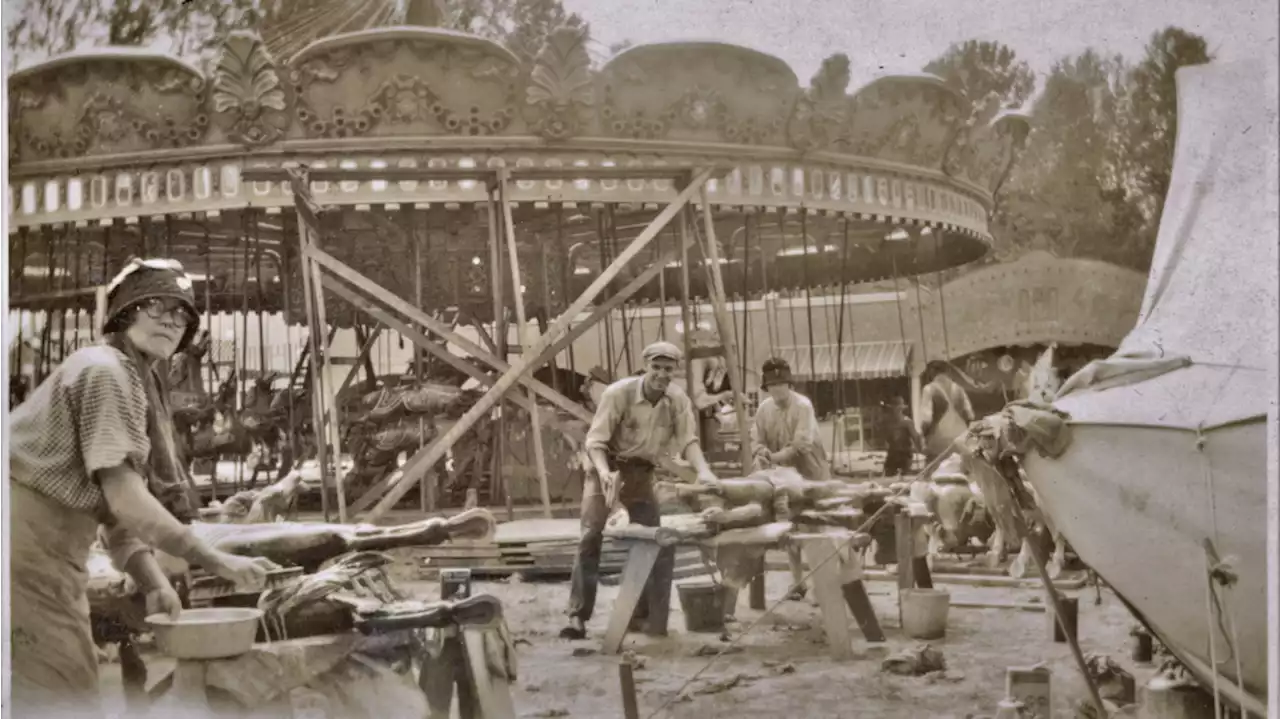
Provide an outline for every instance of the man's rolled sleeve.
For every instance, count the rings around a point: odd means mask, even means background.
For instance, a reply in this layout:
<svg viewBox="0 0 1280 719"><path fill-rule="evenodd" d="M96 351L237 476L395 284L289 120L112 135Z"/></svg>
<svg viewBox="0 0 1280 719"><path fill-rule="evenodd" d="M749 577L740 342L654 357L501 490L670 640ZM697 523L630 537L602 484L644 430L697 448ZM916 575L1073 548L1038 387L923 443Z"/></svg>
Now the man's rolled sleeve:
<svg viewBox="0 0 1280 719"><path fill-rule="evenodd" d="M682 457L690 445L696 444L698 440L697 429L697 422L692 402L686 395L678 395L671 400L683 405L678 407L674 417L674 424L671 450L673 455Z"/></svg>
<svg viewBox="0 0 1280 719"><path fill-rule="evenodd" d="M104 524L99 527L99 538L114 568L123 573L127 571L127 567L130 561L137 553L152 550L149 546L118 523Z"/></svg>
<svg viewBox="0 0 1280 719"><path fill-rule="evenodd" d="M622 404L625 394L610 387L603 394L585 438L584 448L588 453L594 450L606 451L622 416Z"/></svg>

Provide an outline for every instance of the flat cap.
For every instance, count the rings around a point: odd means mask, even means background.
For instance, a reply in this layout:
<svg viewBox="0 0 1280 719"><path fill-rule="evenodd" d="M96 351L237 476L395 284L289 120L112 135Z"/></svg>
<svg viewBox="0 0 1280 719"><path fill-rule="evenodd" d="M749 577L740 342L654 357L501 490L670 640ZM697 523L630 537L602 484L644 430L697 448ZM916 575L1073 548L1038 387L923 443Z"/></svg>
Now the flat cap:
<svg viewBox="0 0 1280 719"><path fill-rule="evenodd" d="M647 346L642 353L642 360L647 361L657 358L666 358L675 361L680 361L682 358L682 352L677 346L669 342L662 341L658 341Z"/></svg>

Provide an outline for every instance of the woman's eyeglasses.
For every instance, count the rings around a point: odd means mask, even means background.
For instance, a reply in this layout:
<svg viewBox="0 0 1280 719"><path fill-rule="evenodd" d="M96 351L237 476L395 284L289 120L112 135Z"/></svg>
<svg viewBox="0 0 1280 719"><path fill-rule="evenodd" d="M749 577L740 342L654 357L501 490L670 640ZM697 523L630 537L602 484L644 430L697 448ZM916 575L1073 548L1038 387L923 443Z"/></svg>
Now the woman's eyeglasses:
<svg viewBox="0 0 1280 719"><path fill-rule="evenodd" d="M188 308L181 304L171 303L159 298L155 298L139 303L138 308L150 318L159 321L167 317L171 318L172 321L185 327L189 327L197 322L198 318L192 314Z"/></svg>

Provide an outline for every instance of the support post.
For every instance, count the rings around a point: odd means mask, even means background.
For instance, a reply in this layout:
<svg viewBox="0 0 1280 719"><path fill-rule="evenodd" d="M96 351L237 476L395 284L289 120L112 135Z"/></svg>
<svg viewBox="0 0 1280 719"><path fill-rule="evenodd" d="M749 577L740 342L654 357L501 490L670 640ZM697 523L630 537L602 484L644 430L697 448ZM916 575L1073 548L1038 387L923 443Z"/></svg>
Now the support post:
<svg viewBox="0 0 1280 719"><path fill-rule="evenodd" d="M508 198L509 173L506 169L499 170L497 193L502 216L509 256L514 302L521 348L521 355L523 359L528 329L528 324L519 267L519 262L514 225ZM531 407L530 414L534 457L544 515L548 519L552 518L548 479L546 469L540 412L535 395L529 394Z"/></svg>
<svg viewBox="0 0 1280 719"><path fill-rule="evenodd" d="M394 505L449 448L501 399L502 395L533 367L533 362L542 352L567 333L574 317L598 297L624 267L642 251L671 219L677 215L711 176L712 169L698 170L693 179L649 225L557 320L550 329L518 363L502 375L488 391L441 437L410 459L403 468L403 475L372 511L367 521L375 521Z"/></svg>
<svg viewBox="0 0 1280 719"><path fill-rule="evenodd" d="M501 233L498 226L493 189L490 185L487 206L490 253L490 270L493 300L493 316L494 338L499 358L505 361L509 358L508 343L508 334L505 311L504 290L504 280L502 270ZM513 499L504 472L504 457L506 450L504 438L506 422L500 403L497 408L497 428L493 436L494 444L491 484L491 494L495 496L501 491L507 509L508 521L514 521Z"/></svg>
<svg viewBox="0 0 1280 719"><path fill-rule="evenodd" d="M746 430L747 422L744 379L739 361L737 344L730 337L728 333L734 326L728 311L713 218L706 188L704 184L700 190L701 212L705 231L703 254L711 265L707 268L712 306L724 349L734 406L739 428L739 456L743 473L750 471L752 453Z"/></svg>
<svg viewBox="0 0 1280 719"><path fill-rule="evenodd" d="M308 334L308 349L312 358L309 363L311 378L311 399L314 429L317 435L323 433L325 417L320 365L314 358L319 357L322 350L318 334L325 332L325 325L321 324L316 313L317 296L322 296L322 288L312 286L316 278L311 271L312 261L308 251L310 246L308 239L312 224L303 209L304 203L309 197L307 174L299 172L291 176L297 211L297 226L300 251L299 258L304 294L305 309L310 327ZM329 474L326 441L317 436L317 458L321 474L321 495L322 511L326 522L331 521L329 505Z"/></svg>

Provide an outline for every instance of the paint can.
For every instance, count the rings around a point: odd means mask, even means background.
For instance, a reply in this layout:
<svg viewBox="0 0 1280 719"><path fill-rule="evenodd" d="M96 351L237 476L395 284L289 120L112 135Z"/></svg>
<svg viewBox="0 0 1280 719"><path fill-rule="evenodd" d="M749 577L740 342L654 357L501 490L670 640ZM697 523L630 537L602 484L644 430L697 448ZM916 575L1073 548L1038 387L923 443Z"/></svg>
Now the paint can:
<svg viewBox="0 0 1280 719"><path fill-rule="evenodd" d="M470 598L472 590L472 577L469 569L458 569L440 569L440 595L442 600L453 601Z"/></svg>

